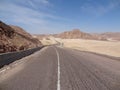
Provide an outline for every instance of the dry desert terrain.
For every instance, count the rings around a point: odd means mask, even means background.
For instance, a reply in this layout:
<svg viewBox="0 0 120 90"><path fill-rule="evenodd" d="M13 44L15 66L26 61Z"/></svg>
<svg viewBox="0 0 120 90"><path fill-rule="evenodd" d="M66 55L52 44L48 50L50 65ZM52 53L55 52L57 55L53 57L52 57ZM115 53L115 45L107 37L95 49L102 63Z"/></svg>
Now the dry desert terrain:
<svg viewBox="0 0 120 90"><path fill-rule="evenodd" d="M46 39L41 40L42 44L47 45L55 44L59 42L63 44L62 46L65 47L79 50L84 51L94 52L96 53L103 54L111 56L120 57L120 41L106 41L92 40L78 39L63 39L53 38L53 37L46 40Z"/></svg>
<svg viewBox="0 0 120 90"><path fill-rule="evenodd" d="M118 57L120 57L120 41L104 41L90 40L75 39L62 39L63 45L65 47L67 47L79 50L86 51L94 52L107 55Z"/></svg>

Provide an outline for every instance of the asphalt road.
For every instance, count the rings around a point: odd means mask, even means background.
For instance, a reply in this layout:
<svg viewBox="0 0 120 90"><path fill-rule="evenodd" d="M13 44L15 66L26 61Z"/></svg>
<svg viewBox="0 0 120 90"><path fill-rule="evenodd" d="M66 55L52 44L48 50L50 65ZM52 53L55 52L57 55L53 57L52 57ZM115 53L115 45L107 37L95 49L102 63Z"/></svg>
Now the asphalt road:
<svg viewBox="0 0 120 90"><path fill-rule="evenodd" d="M91 53L87 52L82 52L69 49L61 48L52 46L52 47L43 48L42 50L37 52L32 55L25 58L21 59L22 63L16 65L5 71L4 73L0 74L0 90L120 90L120 62L119 60L114 58L114 59L104 56Z"/></svg>

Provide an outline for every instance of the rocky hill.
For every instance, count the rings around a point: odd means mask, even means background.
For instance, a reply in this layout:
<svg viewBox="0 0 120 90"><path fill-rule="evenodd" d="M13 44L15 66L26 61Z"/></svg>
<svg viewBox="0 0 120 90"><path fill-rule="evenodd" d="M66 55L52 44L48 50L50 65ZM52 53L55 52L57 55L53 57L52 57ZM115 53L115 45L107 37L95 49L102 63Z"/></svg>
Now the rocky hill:
<svg viewBox="0 0 120 90"><path fill-rule="evenodd" d="M101 38L102 37L103 37L107 39L107 40L120 41L120 32L107 32L105 33L99 34Z"/></svg>
<svg viewBox="0 0 120 90"><path fill-rule="evenodd" d="M37 39L32 37L31 35L21 28L17 26L10 26L6 24L1 21L0 22L0 53L10 52L14 51L25 50L31 48L37 47L41 45L42 45L40 41Z"/></svg>
<svg viewBox="0 0 120 90"><path fill-rule="evenodd" d="M40 40L45 39L43 38L47 38L51 36L52 36L56 38L69 39L85 39L94 40L109 41L120 41L120 32L113 32L99 33L87 33L83 32L78 29L72 29L74 30L63 32L64 33L54 34L40 34L32 35L35 37L39 39Z"/></svg>
<svg viewBox="0 0 120 90"><path fill-rule="evenodd" d="M83 32L78 29L73 29L75 30L65 32L55 35L56 37L64 39L98 39L96 37L88 33Z"/></svg>
<svg viewBox="0 0 120 90"><path fill-rule="evenodd" d="M46 34L38 35L34 35L34 37L36 37L41 40L44 38L46 38L52 36L56 38L69 39L95 39L96 40L97 39L98 41L98 37L95 36L88 33L83 32L78 29L75 29L71 31L67 31L62 33L57 34L53 34L45 35Z"/></svg>

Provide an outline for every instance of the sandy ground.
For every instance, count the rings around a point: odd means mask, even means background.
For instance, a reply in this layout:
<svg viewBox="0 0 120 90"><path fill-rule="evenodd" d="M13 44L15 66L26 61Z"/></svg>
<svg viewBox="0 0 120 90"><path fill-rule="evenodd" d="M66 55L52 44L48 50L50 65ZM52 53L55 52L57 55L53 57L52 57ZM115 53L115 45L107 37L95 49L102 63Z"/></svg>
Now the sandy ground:
<svg viewBox="0 0 120 90"><path fill-rule="evenodd" d="M56 38L52 37L47 37L49 38L45 38L42 40L40 40L43 45L50 45L58 43L56 42ZM60 41L60 40L59 39L59 41Z"/></svg>
<svg viewBox="0 0 120 90"><path fill-rule="evenodd" d="M64 45L62 46L67 47L79 50L86 51L94 52L107 55L118 57L120 57L120 42L116 41L103 41L89 40L75 39L63 39L62 41Z"/></svg>
<svg viewBox="0 0 120 90"><path fill-rule="evenodd" d="M102 54L108 55L111 56L120 57L120 41L104 41L90 40L76 39L60 39L51 37L48 39L44 39L41 41L43 45L47 45L56 44L58 42L63 43L63 47L65 47L79 50L84 51L88 51L97 53Z"/></svg>

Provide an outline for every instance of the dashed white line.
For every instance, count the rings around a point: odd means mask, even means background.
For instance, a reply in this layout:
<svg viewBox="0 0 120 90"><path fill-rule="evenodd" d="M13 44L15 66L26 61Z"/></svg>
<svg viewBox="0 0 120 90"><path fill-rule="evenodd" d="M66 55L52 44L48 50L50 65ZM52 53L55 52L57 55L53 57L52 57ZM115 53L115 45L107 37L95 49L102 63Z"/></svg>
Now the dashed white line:
<svg viewBox="0 0 120 90"><path fill-rule="evenodd" d="M57 49L55 47L56 55L57 53L58 65L58 71L57 80L58 78L57 83L57 90L61 90L60 87L60 62L59 53Z"/></svg>

